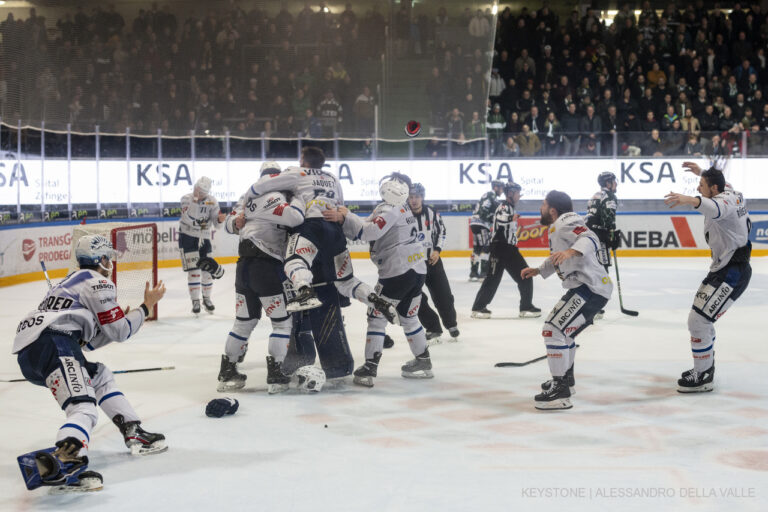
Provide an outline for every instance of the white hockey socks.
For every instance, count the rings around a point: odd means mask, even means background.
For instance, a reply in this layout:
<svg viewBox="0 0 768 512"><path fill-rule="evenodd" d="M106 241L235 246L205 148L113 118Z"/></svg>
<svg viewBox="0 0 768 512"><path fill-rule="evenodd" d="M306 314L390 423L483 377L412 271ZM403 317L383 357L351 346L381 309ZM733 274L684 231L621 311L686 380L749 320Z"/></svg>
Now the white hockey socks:
<svg viewBox="0 0 768 512"><path fill-rule="evenodd" d="M690 339L694 364L694 370L700 374L711 368L714 363L714 349L715 333L714 324L693 310L691 310L688 319L688 327L690 334Z"/></svg>
<svg viewBox="0 0 768 512"><path fill-rule="evenodd" d="M575 343L567 338L561 331L550 324L545 323L542 333L547 353L547 359L552 377L563 377L571 364L571 350L575 350Z"/></svg>
<svg viewBox="0 0 768 512"><path fill-rule="evenodd" d="M197 269L187 272L188 278L188 287L191 300L200 300L201 280L201 271Z"/></svg>
<svg viewBox="0 0 768 512"><path fill-rule="evenodd" d="M198 271L201 273L202 293L202 297L210 299L212 291L213 279L210 273L205 271Z"/></svg>
<svg viewBox="0 0 768 512"><path fill-rule="evenodd" d="M90 435L92 430L96 424L98 419L96 405L90 402L80 402L68 405L65 409L66 419L66 423L60 427L56 437L57 442L72 436L83 443L83 447L77 455L82 456L87 455L88 447L90 443Z"/></svg>
<svg viewBox="0 0 768 512"><path fill-rule="evenodd" d="M225 348L225 352L230 362L236 362L241 361L247 351L249 336L260 320L254 318L250 320L244 320L236 319L232 328L227 337Z"/></svg>
<svg viewBox="0 0 768 512"><path fill-rule="evenodd" d="M292 327L292 321L291 317L286 318L286 319L279 321L272 320L272 328L273 330L269 337L268 352L277 362L283 362L286 358Z"/></svg>

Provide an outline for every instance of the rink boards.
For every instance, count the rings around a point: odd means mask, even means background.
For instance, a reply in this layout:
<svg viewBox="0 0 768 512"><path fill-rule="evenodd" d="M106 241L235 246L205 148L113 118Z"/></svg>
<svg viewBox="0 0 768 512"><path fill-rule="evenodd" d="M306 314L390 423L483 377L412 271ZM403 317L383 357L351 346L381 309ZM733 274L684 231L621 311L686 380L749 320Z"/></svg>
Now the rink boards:
<svg viewBox="0 0 768 512"><path fill-rule="evenodd" d="M44 260L52 277L64 277L70 256L71 236L74 223L44 223L38 224L7 226L0 228L0 286L44 279L39 262ZM694 212L674 213L637 213L619 214L616 225L622 232L618 255L623 256L662 257L709 256L709 250L704 239L702 216ZM443 251L443 257L467 257L471 254L472 238L469 229L469 214L444 214L447 236ZM163 267L180 266L178 251L178 220L137 218L139 223L156 222L158 226L158 266ZM549 254L547 228L538 224L538 218L531 213L520 219L518 234L519 246L525 256L545 256ZM220 229L213 233L213 254L221 264L236 262L238 238ZM768 214L751 214L753 226L750 236L753 244L753 256L768 256ZM355 258L368 258L368 243L352 242L350 248Z"/></svg>

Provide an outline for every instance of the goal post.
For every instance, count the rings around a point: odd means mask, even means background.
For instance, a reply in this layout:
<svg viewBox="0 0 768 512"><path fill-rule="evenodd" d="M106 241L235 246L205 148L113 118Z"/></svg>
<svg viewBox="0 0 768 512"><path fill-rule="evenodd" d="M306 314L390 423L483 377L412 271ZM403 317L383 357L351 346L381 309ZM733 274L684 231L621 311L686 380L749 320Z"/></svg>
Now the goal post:
<svg viewBox="0 0 768 512"><path fill-rule="evenodd" d="M152 288L158 283L158 248L156 223L134 223L106 222L73 226L72 245L69 273L79 268L75 255L76 242L83 236L90 234L100 234L110 240L116 253L110 278L116 286L117 300L121 307L130 306L134 308L143 303L145 283L149 282ZM156 304L146 320L155 320L158 316L158 308Z"/></svg>

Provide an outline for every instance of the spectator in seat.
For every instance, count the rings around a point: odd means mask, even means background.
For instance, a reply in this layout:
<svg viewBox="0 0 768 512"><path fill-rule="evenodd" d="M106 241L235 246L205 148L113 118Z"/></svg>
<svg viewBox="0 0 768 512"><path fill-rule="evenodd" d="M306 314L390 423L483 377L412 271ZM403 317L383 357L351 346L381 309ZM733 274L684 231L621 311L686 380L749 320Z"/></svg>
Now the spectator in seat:
<svg viewBox="0 0 768 512"><path fill-rule="evenodd" d="M715 112L714 106L710 104L705 107L704 113L701 116L700 122L702 131L705 132L713 132L718 130L719 119Z"/></svg>
<svg viewBox="0 0 768 512"><path fill-rule="evenodd" d="M691 108L686 108L684 117L681 119L682 129L685 131L698 136L701 131L701 126L698 119L695 117L693 117L693 112Z"/></svg>
<svg viewBox="0 0 768 512"><path fill-rule="evenodd" d="M515 141L514 137L510 136L506 138L506 142L503 146L501 155L506 158L519 157L520 155L520 147Z"/></svg>
<svg viewBox="0 0 768 512"><path fill-rule="evenodd" d="M493 109L489 112L486 126L489 139L491 155L497 155L500 153L503 142L503 134L507 125L506 121L501 111L501 106L497 103L493 105Z"/></svg>
<svg viewBox="0 0 768 512"><path fill-rule="evenodd" d="M654 111L650 110L646 114L646 118L642 125L642 131L650 131L654 129L659 129L659 124L655 117Z"/></svg>
<svg viewBox="0 0 768 512"><path fill-rule="evenodd" d="M566 157L576 155L580 145L581 137L580 130L581 118L577 113L575 103L571 103L568 107L568 111L563 115L561 123L563 146L563 156Z"/></svg>
<svg viewBox="0 0 768 512"><path fill-rule="evenodd" d="M649 156L663 156L663 145L662 141L660 137L660 133L658 129L652 129L648 138L648 139L641 144L642 154Z"/></svg>
<svg viewBox="0 0 768 512"><path fill-rule="evenodd" d="M542 148L541 142L537 135L533 134L527 124L524 124L522 128L522 133L513 138L520 148L520 155L526 157L532 157L538 155Z"/></svg>
<svg viewBox="0 0 768 512"><path fill-rule="evenodd" d="M445 158L446 154L445 148L443 143L436 138L431 138L428 142L425 147L424 151L425 155L429 158Z"/></svg>
<svg viewBox="0 0 768 512"><path fill-rule="evenodd" d="M542 131L543 141L546 156L558 156L559 154L562 139L560 122L557 120L554 112L549 112Z"/></svg>
<svg viewBox="0 0 768 512"><path fill-rule="evenodd" d="M703 147L697 135L692 133L689 133L687 142L683 150L683 154L687 156L694 156L699 157L703 155Z"/></svg>
<svg viewBox="0 0 768 512"><path fill-rule="evenodd" d="M679 117L675 111L674 105L666 105L666 112L663 117L661 123L661 127L662 131L668 131L672 129L672 126L675 121L679 121Z"/></svg>
<svg viewBox="0 0 768 512"><path fill-rule="evenodd" d="M511 112L509 121L507 124L505 132L514 135L521 132L523 124L517 111Z"/></svg>
<svg viewBox="0 0 768 512"><path fill-rule="evenodd" d="M600 155L601 145L599 138L600 134L602 131L602 122L599 116L595 115L595 107L589 104L586 108L586 115L581 119L580 126L580 130L583 139L582 144L583 146L585 141L591 140L595 142L595 147L598 155Z"/></svg>

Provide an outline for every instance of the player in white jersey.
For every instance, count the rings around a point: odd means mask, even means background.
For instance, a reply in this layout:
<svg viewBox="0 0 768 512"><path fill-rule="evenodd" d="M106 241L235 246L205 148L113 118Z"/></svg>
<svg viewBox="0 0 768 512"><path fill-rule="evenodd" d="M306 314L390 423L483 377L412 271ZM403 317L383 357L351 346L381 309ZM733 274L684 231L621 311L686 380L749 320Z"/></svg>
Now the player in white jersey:
<svg viewBox="0 0 768 512"><path fill-rule="evenodd" d="M295 196L290 202L282 192L269 192L246 201L244 194L225 222L225 230L229 233L239 235L238 260L236 270L235 288L236 296L236 320L227 338L218 379L220 392L243 388L247 376L238 372L236 364L243 361L248 347L248 339L261 317L262 308L271 322L272 331L269 337L267 364L267 386L270 394L286 390L291 379L282 373L281 367L286 355L291 334L292 324L290 315L286 310L286 299L283 287L285 276L283 270L283 258L287 241L287 228L298 226L304 221L303 202ZM261 177L257 184L280 173L280 166L275 162L264 162L261 167Z"/></svg>
<svg viewBox="0 0 768 512"><path fill-rule="evenodd" d="M166 291L161 280L153 289L146 284L143 304L125 313L116 302L116 288L109 278L115 253L108 239L100 235L85 235L78 240L75 251L80 270L73 272L57 285L51 288L37 309L28 314L20 323L14 340L12 353L16 354L23 376L33 384L48 387L66 415L66 420L57 433L55 448L32 453L35 464L29 466L30 474L38 474L36 485L69 486L73 490L93 490L90 486L101 487L101 476L92 471L86 472L91 433L97 422L97 406L101 407L123 434L126 445L136 454L154 453L165 450L164 435L146 432L140 426L139 417L115 383L112 372L104 364L87 361L82 352L94 350L114 341L123 342L139 331L146 317Z"/></svg>
<svg viewBox="0 0 768 512"><path fill-rule="evenodd" d="M394 305L411 350L415 358L401 367L402 376L408 378L432 378L432 365L427 345L426 334L418 318L422 289L426 273L426 252L418 237L416 221L407 204L411 182L408 177L395 172L380 184L380 193L383 200L365 220L342 207L325 210L324 215L327 221L342 223L345 235L351 239L371 242L370 259L377 266L379 278L377 288L384 300ZM387 320L378 312L369 307L365 353L366 363L354 371L354 383L372 388L383 349Z"/></svg>
<svg viewBox="0 0 768 512"><path fill-rule="evenodd" d="M200 313L200 293L202 285L202 293L203 305L208 313L213 313L215 307L211 301L212 281L223 276L223 269L208 255L212 252L211 239L211 231L225 220L226 215L220 212L219 203L211 193L211 180L205 176L198 179L191 193L184 195L181 199L181 214L179 228L179 238L178 242L183 270L187 272L189 293L193 306L192 313Z"/></svg>
<svg viewBox="0 0 768 512"><path fill-rule="evenodd" d="M269 192L278 190L289 191L304 204L305 220L290 236L286 252L284 269L297 293L288 303L287 310L291 312L315 308L321 305L312 286L312 282L334 282L339 292L348 297L354 297L368 306L380 310L390 322L398 318L393 306L383 300L366 285L354 276L351 259L341 227L337 224L323 221L323 212L328 208L335 208L343 204L343 196L341 186L336 176L324 170L325 156L321 149L314 147L304 147L299 167L288 167L281 173L267 180L261 180L250 187L245 197L247 201Z"/></svg>
<svg viewBox="0 0 768 512"><path fill-rule="evenodd" d="M692 197L672 192L665 196L665 203L671 207L682 205L692 206L704 215L705 238L711 249L712 262L708 273L697 292L687 320L694 363L694 368L683 373L678 381L678 391L682 393L713 391L715 323L743 293L749 284L752 272L750 263L751 243L748 238L751 224L743 195L727 185L722 172L713 168L703 172L694 162L684 162L686 169L701 176L698 190L701 195Z"/></svg>
<svg viewBox="0 0 768 512"><path fill-rule="evenodd" d="M523 279L539 275L546 278L556 272L562 281L563 286L567 291L546 318L542 332L547 352L547 357L552 378L541 385L543 393L535 395L535 408L540 409L568 409L572 407L570 398L575 390L574 363L576 349L574 338L593 323L594 316L604 307L612 294L613 284L599 258L600 242L597 236L585 226L584 219L573 211L571 198L563 192L553 190L548 193L541 207L541 224L549 227L548 235L551 255L537 268L525 268L520 272Z"/></svg>

